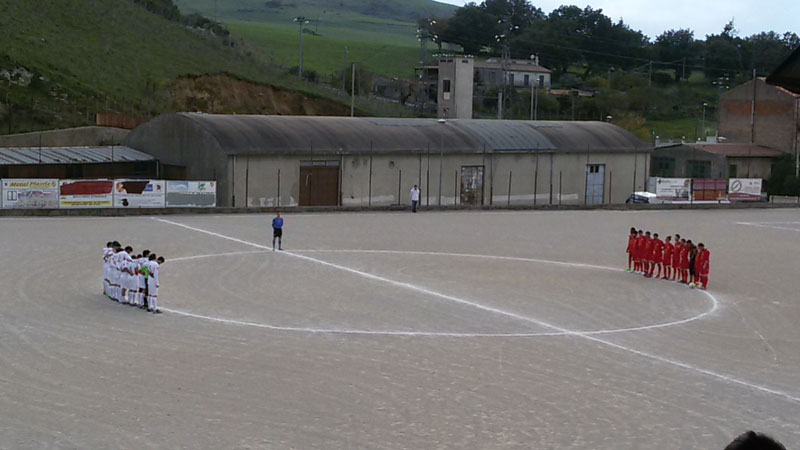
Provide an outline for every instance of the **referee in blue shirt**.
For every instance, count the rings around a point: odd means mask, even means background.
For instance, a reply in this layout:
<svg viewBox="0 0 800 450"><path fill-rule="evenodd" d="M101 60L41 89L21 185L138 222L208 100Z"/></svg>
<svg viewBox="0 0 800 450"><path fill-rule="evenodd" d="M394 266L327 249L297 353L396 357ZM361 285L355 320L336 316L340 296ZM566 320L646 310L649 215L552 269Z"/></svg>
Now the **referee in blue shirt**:
<svg viewBox="0 0 800 450"><path fill-rule="evenodd" d="M278 242L278 249L282 251L282 229L284 224L284 220L281 215L278 211L276 217L272 219L273 235L273 239L272 243L273 251L275 251L276 238Z"/></svg>

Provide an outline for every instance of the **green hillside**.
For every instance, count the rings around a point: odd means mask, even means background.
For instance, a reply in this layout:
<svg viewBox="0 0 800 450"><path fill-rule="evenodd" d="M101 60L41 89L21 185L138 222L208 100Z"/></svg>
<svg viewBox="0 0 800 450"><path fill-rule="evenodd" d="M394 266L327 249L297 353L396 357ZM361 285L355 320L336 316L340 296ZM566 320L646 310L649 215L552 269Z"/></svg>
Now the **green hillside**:
<svg viewBox="0 0 800 450"><path fill-rule="evenodd" d="M184 13L201 13L209 17L216 17L235 34L244 38L255 52L272 63L288 67L296 66L299 60L298 39L299 25L292 20L300 15L310 22L305 25L304 44L305 53L304 66L325 75L341 71L346 61L358 63L371 72L392 77L410 77L420 57L420 46L416 36L417 19L421 17L448 17L457 9L453 6L426 0L341 0L337 1L315 0L233 0L227 1L201 0L177 0L176 3Z"/></svg>
<svg viewBox="0 0 800 450"><path fill-rule="evenodd" d="M181 76L226 72L241 78L309 91L313 89L249 56L243 46L167 20L128 0L0 0L0 128L0 132L6 133L46 127L82 125L93 121L94 113L110 111L139 116L155 114L162 111L168 101L168 85Z"/></svg>
<svg viewBox="0 0 800 450"><path fill-rule="evenodd" d="M451 5L428 0L258 0L177 0L175 2L183 13L199 13L218 20L230 19L252 21L281 23L299 16L303 16L312 21L318 20L323 23L362 25L368 26L389 22L406 23L416 23L417 19L423 17L448 17L455 12L456 7Z"/></svg>

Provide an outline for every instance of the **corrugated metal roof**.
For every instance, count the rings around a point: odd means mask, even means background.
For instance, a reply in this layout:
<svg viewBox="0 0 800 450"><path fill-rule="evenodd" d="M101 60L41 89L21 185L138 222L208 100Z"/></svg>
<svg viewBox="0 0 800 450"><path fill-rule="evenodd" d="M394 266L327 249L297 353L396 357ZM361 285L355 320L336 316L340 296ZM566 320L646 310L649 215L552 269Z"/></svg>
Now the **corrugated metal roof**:
<svg viewBox="0 0 800 450"><path fill-rule="evenodd" d="M205 135L216 141L222 151L227 154L279 154L312 153L363 154L370 153L424 153L428 151L451 153L473 153L501 151L612 152L644 152L652 150L652 146L642 141L623 129L606 122L516 121L452 119L440 124L436 119L367 118L295 116L219 115L195 113L164 114L132 132L126 143L149 141L148 136L168 136L178 130L198 136ZM192 127L198 128L195 133L190 132Z"/></svg>
<svg viewBox="0 0 800 450"><path fill-rule="evenodd" d="M699 144L693 143L687 145L693 148L711 153L733 157L776 157L784 154L781 151L767 147L748 143L727 143L705 144Z"/></svg>
<svg viewBox="0 0 800 450"><path fill-rule="evenodd" d="M154 157L126 146L100 146L96 147L34 147L0 148L0 165L60 164L103 163L116 162L153 161Z"/></svg>

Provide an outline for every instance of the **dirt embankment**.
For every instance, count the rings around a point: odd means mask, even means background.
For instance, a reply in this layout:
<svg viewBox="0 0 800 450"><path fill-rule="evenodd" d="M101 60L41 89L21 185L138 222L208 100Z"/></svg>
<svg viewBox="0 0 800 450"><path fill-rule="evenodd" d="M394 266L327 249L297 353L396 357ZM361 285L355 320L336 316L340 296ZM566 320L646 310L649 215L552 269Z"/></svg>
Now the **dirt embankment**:
<svg viewBox="0 0 800 450"><path fill-rule="evenodd" d="M316 97L295 91L290 91L242 80L228 75L220 74L181 78L172 83L169 89L170 109L177 111L198 111L217 114L252 114L341 116L350 115L349 106L327 99Z"/></svg>

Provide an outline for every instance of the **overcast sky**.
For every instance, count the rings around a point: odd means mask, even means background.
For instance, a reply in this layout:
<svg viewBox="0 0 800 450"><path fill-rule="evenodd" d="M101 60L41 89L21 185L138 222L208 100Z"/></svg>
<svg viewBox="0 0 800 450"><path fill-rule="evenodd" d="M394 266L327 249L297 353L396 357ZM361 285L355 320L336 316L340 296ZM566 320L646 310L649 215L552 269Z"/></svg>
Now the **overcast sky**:
<svg viewBox="0 0 800 450"><path fill-rule="evenodd" d="M592 0L591 3L553 0L537 0L530 3L548 13L564 4L575 4L581 7L589 5L596 9L602 9L605 14L615 21L621 18L633 29L640 30L652 39L666 30L671 29L688 28L694 31L697 39L705 39L706 34L718 34L729 20L733 19L741 36L745 37L762 31L793 32L800 34L800 0L644 0ZM439 0L443 2L461 6L468 2L463 0Z"/></svg>

